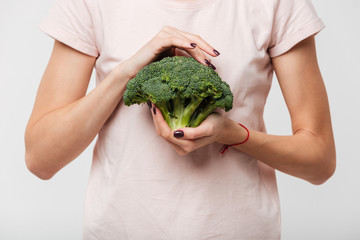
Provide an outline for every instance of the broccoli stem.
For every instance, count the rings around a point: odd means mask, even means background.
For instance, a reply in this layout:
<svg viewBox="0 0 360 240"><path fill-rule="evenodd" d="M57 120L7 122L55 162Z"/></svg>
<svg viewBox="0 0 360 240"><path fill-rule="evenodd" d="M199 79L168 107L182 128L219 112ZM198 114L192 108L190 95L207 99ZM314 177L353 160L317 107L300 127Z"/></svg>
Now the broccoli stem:
<svg viewBox="0 0 360 240"><path fill-rule="evenodd" d="M185 102L187 101L179 97L179 100L174 101L174 112L175 118L171 118L170 123L170 128L173 130L189 126L189 123L191 119L193 114L201 103L203 99L193 98L192 98L189 104L185 107Z"/></svg>
<svg viewBox="0 0 360 240"><path fill-rule="evenodd" d="M195 98L191 98L190 102L185 106L186 100L179 96L172 101L173 108L172 106L172 111L170 111L167 103L156 103L157 108L160 109L164 119L172 130L174 130L185 127L196 127L200 125L202 121L206 119L209 114L213 112L217 108L210 102L201 106L204 99L193 97ZM199 110L199 105L203 109Z"/></svg>
<svg viewBox="0 0 360 240"><path fill-rule="evenodd" d="M168 123L171 129L173 130L189 126L189 123L193 115L193 114L201 103L203 99L196 98L192 98L188 104L185 107L186 99L182 98L179 96L173 100L173 112L172 110L173 116L169 117L169 121ZM164 112L168 112L168 110ZM164 114L162 110L163 116Z"/></svg>
<svg viewBox="0 0 360 240"><path fill-rule="evenodd" d="M193 118L189 124L189 127L196 127L200 125L208 116L210 114L216 109L213 104L209 104L202 110L201 110L195 118Z"/></svg>
<svg viewBox="0 0 360 240"><path fill-rule="evenodd" d="M155 104L158 109L160 109L161 112L163 116L165 121L166 121L169 126L170 126L171 122L171 119L173 118L170 118L168 109L166 105L166 103L157 103Z"/></svg>
<svg viewBox="0 0 360 240"><path fill-rule="evenodd" d="M184 115L182 117L182 123L186 125L184 126L189 126L191 119L192 118L194 113L202 102L204 100L201 98L194 98L196 97L192 98L190 102L186 107L184 113Z"/></svg>
<svg viewBox="0 0 360 240"><path fill-rule="evenodd" d="M171 129L180 128L182 127L182 117L184 114L184 108L185 110L184 103L184 99L183 99L178 95L173 101L173 118L171 118L171 123L170 127Z"/></svg>

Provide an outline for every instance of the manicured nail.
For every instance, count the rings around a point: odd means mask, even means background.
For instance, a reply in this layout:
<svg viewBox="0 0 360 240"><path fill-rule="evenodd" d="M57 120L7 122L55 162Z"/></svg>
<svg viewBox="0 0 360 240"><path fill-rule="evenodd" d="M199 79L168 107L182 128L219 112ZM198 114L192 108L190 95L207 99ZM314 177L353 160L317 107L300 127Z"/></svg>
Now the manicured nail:
<svg viewBox="0 0 360 240"><path fill-rule="evenodd" d="M221 54L216 50L214 48L213 52L218 56Z"/></svg>
<svg viewBox="0 0 360 240"><path fill-rule="evenodd" d="M217 68L212 64L206 59L205 58L205 63L214 70Z"/></svg>
<svg viewBox="0 0 360 240"><path fill-rule="evenodd" d="M155 116L156 114L156 109L157 108L153 107L153 112Z"/></svg>
<svg viewBox="0 0 360 240"><path fill-rule="evenodd" d="M149 108L150 110L151 108L151 104L152 106L150 99L149 101L148 99L147 104Z"/></svg>
<svg viewBox="0 0 360 240"><path fill-rule="evenodd" d="M195 43L190 43L190 45L194 48L198 45Z"/></svg>
<svg viewBox="0 0 360 240"><path fill-rule="evenodd" d="M174 137L179 138L184 137L184 132L182 130L178 130L174 132Z"/></svg>

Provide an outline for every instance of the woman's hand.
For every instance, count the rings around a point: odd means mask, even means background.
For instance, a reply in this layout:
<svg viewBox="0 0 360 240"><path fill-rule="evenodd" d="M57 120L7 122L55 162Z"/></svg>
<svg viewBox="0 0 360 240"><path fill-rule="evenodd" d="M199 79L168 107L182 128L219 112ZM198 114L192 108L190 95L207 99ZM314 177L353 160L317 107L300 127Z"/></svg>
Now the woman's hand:
<svg viewBox="0 0 360 240"><path fill-rule="evenodd" d="M187 128L187 127L174 130L170 129L167 123L164 119L160 110L153 103L151 111L153 119L157 134L162 137L169 142L178 154L183 156L197 149L212 143L217 142L222 129L224 128L224 118L220 114L216 113L211 114L207 119L203 121L201 125L195 128Z"/></svg>
<svg viewBox="0 0 360 240"><path fill-rule="evenodd" d="M175 49L179 49L183 50L189 54L193 57L199 62L214 69L216 68L210 62L211 60L204 54L206 53L214 57L218 56L220 53L216 50L199 36L186 32L180 30L169 26L164 26L161 31L157 33L153 39L152 39L136 53L136 54L126 61L126 69L132 79L141 69L158 58L161 54L167 51L174 51Z"/></svg>
<svg viewBox="0 0 360 240"><path fill-rule="evenodd" d="M164 119L160 110L153 104L152 104L150 109L152 114L153 119L157 134L162 137L171 144L177 153L183 156L195 150L215 142L225 144L231 144L236 142L227 142L230 141L239 141L239 138L232 139L229 133L230 127L238 127L237 123L236 123L231 120L226 118L215 112L209 115L198 127L194 128L188 128L188 127L172 130L170 128ZM231 124L235 124L235 126L231 126Z"/></svg>

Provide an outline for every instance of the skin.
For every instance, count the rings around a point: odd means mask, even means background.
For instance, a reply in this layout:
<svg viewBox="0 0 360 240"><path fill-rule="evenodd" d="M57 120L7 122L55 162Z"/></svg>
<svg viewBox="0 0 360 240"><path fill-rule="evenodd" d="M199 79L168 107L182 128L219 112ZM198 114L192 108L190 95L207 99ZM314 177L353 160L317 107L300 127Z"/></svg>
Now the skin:
<svg viewBox="0 0 360 240"><path fill-rule="evenodd" d="M212 57L217 57L212 46L199 36L168 26L163 29L131 58L121 63L93 90L85 96L96 58L81 53L55 40L51 57L40 84L32 113L28 122L25 134L26 153L25 158L28 169L41 179L48 179L78 156L90 144L121 100L127 83L142 68L157 58L164 52L174 52L178 49L184 50L202 64L207 65L205 52ZM275 136L251 130L249 140L244 144L234 147L283 172L308 181L314 184L320 184L326 181L335 171L335 148L331 124L330 113L325 88L317 63L314 37L309 37L284 54L272 60L292 120L293 136ZM154 107L152 114L156 131L161 136L181 155L185 155L201 147L214 143L232 144L243 141L248 133L237 123L218 114L211 114L198 128L183 128L184 138L175 138L174 133L165 122L159 110ZM197 43L195 48L190 43Z"/></svg>

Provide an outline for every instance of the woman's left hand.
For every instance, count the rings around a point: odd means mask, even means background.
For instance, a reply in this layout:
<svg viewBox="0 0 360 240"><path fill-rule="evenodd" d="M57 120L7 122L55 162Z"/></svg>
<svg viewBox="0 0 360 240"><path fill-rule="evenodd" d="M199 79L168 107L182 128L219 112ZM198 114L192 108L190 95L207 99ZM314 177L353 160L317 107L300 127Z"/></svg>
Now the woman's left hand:
<svg viewBox="0 0 360 240"><path fill-rule="evenodd" d="M167 123L164 119L160 110L152 103L151 110L153 119L157 134L162 137L169 142L178 154L182 156L202 147L215 142L221 142L224 129L225 129L226 118L215 112L209 115L198 127L194 128L187 127L174 130L170 129Z"/></svg>

